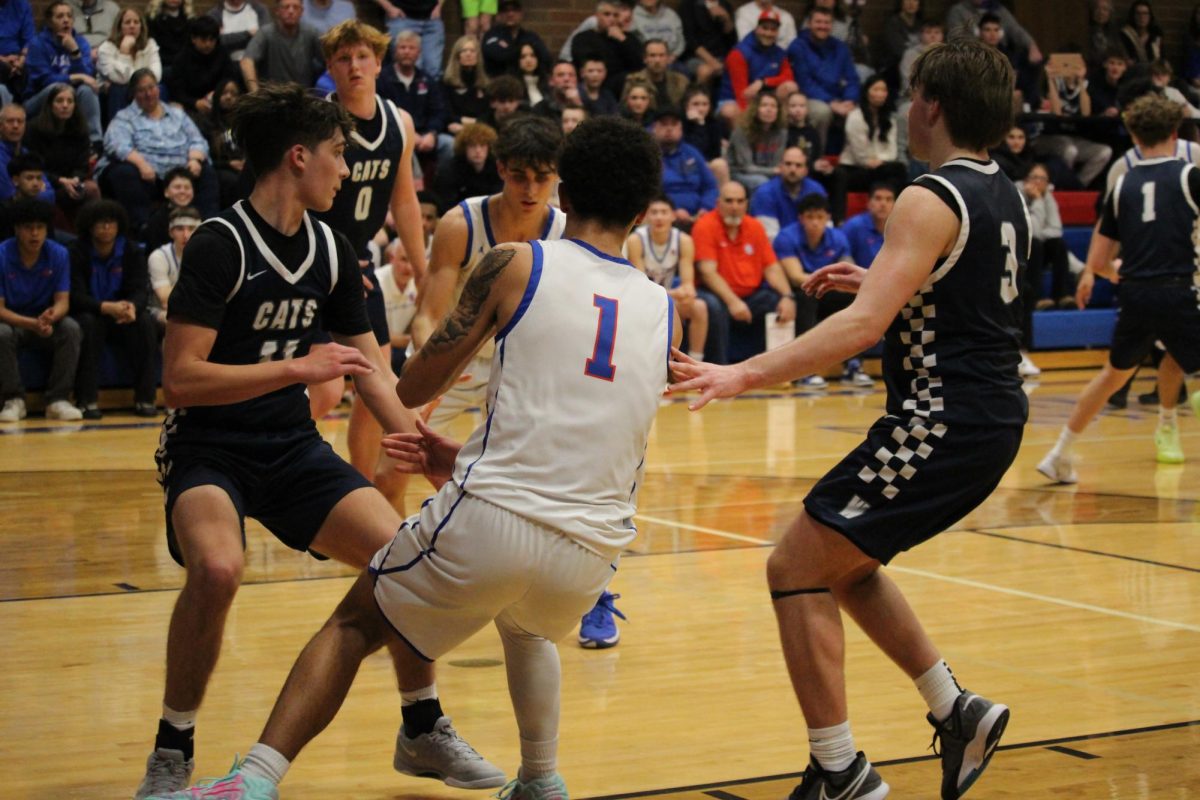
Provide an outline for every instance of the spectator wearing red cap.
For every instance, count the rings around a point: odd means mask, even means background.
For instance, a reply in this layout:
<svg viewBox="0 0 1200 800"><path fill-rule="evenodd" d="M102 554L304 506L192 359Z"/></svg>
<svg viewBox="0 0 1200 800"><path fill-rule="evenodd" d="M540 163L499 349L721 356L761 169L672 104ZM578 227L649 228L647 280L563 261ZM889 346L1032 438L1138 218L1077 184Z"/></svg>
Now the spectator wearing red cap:
<svg viewBox="0 0 1200 800"><path fill-rule="evenodd" d="M731 123L747 106L749 102L765 90L773 90L782 103L798 89L786 52L777 44L781 27L781 15L779 9L769 8L761 11L755 28L739 42L726 58L726 66L718 96L718 113Z"/></svg>
<svg viewBox="0 0 1200 800"><path fill-rule="evenodd" d="M764 12L774 12L777 16L780 26L777 44L786 50L797 35L797 28L795 20L792 14L774 4L773 0L754 0L738 7L735 13L735 24L738 40L742 40L753 31Z"/></svg>

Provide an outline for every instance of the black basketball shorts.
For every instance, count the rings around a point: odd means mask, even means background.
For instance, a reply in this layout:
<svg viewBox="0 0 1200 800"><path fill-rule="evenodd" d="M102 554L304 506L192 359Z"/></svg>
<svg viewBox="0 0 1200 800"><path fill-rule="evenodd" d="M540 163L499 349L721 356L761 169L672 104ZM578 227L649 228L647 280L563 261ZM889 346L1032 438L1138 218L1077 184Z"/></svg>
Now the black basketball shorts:
<svg viewBox="0 0 1200 800"><path fill-rule="evenodd" d="M1129 282L1121 284L1119 289L1120 305L1109 357L1110 364L1117 369L1131 369L1139 365L1150 351L1156 340L1161 340L1167 351L1178 362L1185 373L1190 374L1200 370L1200 287L1188 284L1181 278L1175 285L1152 285Z"/></svg>

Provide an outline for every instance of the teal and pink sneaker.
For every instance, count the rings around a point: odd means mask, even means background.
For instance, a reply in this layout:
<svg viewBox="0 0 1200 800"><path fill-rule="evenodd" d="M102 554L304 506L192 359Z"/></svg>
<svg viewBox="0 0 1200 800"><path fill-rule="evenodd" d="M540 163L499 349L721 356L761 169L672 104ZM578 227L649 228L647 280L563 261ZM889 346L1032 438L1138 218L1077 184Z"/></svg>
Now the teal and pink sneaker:
<svg viewBox="0 0 1200 800"><path fill-rule="evenodd" d="M209 800L279 800L277 786L269 780L258 776L243 773L241 763L235 758L231 771L224 777L199 784L195 787L164 795L147 798L147 800L198 800L202 798Z"/></svg>

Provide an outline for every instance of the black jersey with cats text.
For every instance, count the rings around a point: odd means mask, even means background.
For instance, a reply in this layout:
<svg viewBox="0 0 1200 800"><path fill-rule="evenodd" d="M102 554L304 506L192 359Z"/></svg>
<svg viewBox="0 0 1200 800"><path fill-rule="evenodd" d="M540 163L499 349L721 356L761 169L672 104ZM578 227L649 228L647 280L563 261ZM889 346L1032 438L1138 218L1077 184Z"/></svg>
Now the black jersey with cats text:
<svg viewBox="0 0 1200 800"><path fill-rule="evenodd" d="M347 336L369 332L357 259L347 239L306 213L298 232L286 237L266 223L247 201L241 201L199 227L184 251L179 280L170 297L168 317L215 329L218 333L208 359L212 363L242 365L304 357L320 327ZM249 400L223 405L189 407L178 417L180 427L199 426L239 430L275 431L312 424L304 385L298 383Z"/></svg>
<svg viewBox="0 0 1200 800"><path fill-rule="evenodd" d="M1200 217L1200 171L1193 165L1175 158L1147 159L1134 165L1118 181L1105 203L1100 230L1103 235L1121 243L1122 264L1119 272L1122 282L1148 281L1175 277L1190 278L1197 270L1197 221Z"/></svg>
<svg viewBox="0 0 1200 800"><path fill-rule="evenodd" d="M885 336L884 377L888 389L887 412L897 417L959 424L1022 426L1026 421L1028 406L1017 369L1019 361L1020 315L1018 301L1019 273L1030 254L1029 214L1016 188L995 163L961 158L917 179L914 183L936 193L961 220L960 234L951 253L937 261L927 281L903 308Z"/></svg>

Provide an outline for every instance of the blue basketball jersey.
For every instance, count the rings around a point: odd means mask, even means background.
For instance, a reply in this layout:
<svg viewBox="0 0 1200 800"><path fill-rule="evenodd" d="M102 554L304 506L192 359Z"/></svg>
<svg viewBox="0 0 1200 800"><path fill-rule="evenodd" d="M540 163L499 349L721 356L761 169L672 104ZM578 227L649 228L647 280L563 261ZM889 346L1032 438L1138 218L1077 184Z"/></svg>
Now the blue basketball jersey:
<svg viewBox="0 0 1200 800"><path fill-rule="evenodd" d="M1120 274L1122 281L1144 281L1176 276L1189 277L1197 271L1197 222L1200 217L1200 171L1192 164L1173 158L1148 159L1134 165L1120 178L1106 201L1100 229L1102 234L1121 243L1122 264Z"/></svg>
<svg viewBox="0 0 1200 800"><path fill-rule="evenodd" d="M927 281L904 307L885 335L884 367L888 414L906 419L973 425L1024 425L1027 415L1027 401L1018 372L1020 329L1018 273L1028 259L1030 244L1028 212L1018 190L993 161L983 162L963 158L950 161L935 172L919 177L914 183L936 193L961 219L960 235L950 255L937 261Z"/></svg>
<svg viewBox="0 0 1200 800"><path fill-rule="evenodd" d="M354 117L356 126L344 154L351 175L343 182L330 209L315 215L320 219L348 237L360 259L370 259L367 244L383 225L388 212L396 176L405 145L405 134L400 111L390 100L385 100L376 95L376 114L369 120Z"/></svg>

